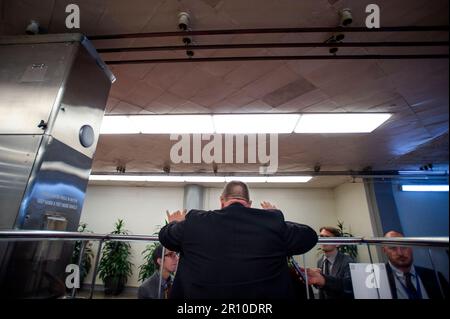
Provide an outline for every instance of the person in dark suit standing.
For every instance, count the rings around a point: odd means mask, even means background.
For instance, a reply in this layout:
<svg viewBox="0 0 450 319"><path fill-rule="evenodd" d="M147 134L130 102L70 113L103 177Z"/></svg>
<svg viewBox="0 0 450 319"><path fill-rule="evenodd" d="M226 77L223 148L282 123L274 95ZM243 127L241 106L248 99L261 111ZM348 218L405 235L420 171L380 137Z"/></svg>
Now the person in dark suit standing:
<svg viewBox="0 0 450 319"><path fill-rule="evenodd" d="M413 263L413 253L411 247L387 246L382 248L389 260L386 264L386 270L393 299L447 299L449 286L447 281L443 275L427 268L416 266ZM404 237L402 233L395 231L390 231L385 234L386 238Z"/></svg>
<svg viewBox="0 0 450 319"><path fill-rule="evenodd" d="M349 264L354 262L352 258L349 256L340 252L337 245L322 245L321 249L325 254L317 261L317 268L308 268L307 271L309 284L314 285L319 291L319 299L353 299L353 290ZM341 237L341 233L339 229L332 227L322 227L320 230L320 237Z"/></svg>
<svg viewBox="0 0 450 319"><path fill-rule="evenodd" d="M160 230L159 241L167 248L180 253L180 260L170 298L196 299L239 298L253 299L258 298L294 298L294 291L286 257L305 253L314 247L318 240L316 232L308 226L285 221L283 213L268 202L261 203L262 209L252 208L247 185L239 181L232 181L226 185L220 198L221 209L211 211L191 210L187 215L185 210L168 214L169 223Z"/></svg>
<svg viewBox="0 0 450 319"><path fill-rule="evenodd" d="M152 260L157 270L148 278L143 283L138 289L138 299L167 299L170 290L173 282L173 276L178 264L178 257L176 253L167 249L163 249L163 246L157 245L152 254ZM163 253L164 250L164 258L161 258Z"/></svg>

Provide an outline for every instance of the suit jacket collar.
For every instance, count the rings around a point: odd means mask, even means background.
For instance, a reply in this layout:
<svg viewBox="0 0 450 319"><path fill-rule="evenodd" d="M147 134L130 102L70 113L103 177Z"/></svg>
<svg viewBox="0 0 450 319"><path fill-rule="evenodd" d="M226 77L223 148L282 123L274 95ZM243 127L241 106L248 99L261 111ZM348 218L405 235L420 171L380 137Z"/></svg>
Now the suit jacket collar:
<svg viewBox="0 0 450 319"><path fill-rule="evenodd" d="M386 270L389 283L391 289L392 299L398 299L396 287L395 280L392 268L391 269L390 263L386 263Z"/></svg>
<svg viewBox="0 0 450 319"><path fill-rule="evenodd" d="M342 261L343 257L344 257L342 253L338 251L334 259L334 260L330 275L335 276L338 272L340 269L342 265ZM323 263L326 258L324 254L321 262L320 267L321 268L323 267Z"/></svg>
<svg viewBox="0 0 450 319"><path fill-rule="evenodd" d="M401 278L404 276L404 273L393 265L389 260L389 265L393 272L393 274L394 274ZM416 270L414 266L415 265L411 265L411 267L409 272L414 278L416 275Z"/></svg>

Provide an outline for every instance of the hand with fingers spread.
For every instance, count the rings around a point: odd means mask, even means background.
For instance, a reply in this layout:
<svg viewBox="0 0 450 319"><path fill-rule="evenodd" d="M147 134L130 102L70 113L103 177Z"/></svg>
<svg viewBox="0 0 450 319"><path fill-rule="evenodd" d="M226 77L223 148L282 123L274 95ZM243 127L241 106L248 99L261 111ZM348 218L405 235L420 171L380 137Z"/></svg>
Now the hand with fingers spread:
<svg viewBox="0 0 450 319"><path fill-rule="evenodd" d="M307 268L306 270L308 277L308 284L311 285L315 285L319 287L323 287L325 284L325 279L321 272L322 271L318 268Z"/></svg>
<svg viewBox="0 0 450 319"><path fill-rule="evenodd" d="M178 221L176 222L184 221L185 219L186 213L186 209L182 209L184 210L178 210L172 213L169 213L169 212L167 209L166 212L168 220L169 224L170 223L173 221Z"/></svg>
<svg viewBox="0 0 450 319"><path fill-rule="evenodd" d="M264 201L260 203L262 204L261 205L262 209L269 210L277 209L277 207L276 206L271 204L270 202Z"/></svg>

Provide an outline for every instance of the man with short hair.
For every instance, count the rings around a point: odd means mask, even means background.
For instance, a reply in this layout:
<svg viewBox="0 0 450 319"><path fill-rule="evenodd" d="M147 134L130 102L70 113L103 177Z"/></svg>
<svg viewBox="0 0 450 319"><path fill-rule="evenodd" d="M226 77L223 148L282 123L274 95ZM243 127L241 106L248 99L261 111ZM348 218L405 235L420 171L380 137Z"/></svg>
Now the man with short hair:
<svg viewBox="0 0 450 319"><path fill-rule="evenodd" d="M185 210L167 214L169 223L161 229L159 236L160 242L165 246L180 253L180 261L172 292L171 298L193 299L242 298L295 298L286 257L305 253L315 246L318 240L316 232L308 226L285 221L282 212L268 202L261 202L262 209L252 208L247 184L239 181L232 181L226 185L220 197L221 209L209 211L191 210L187 215Z"/></svg>
<svg viewBox="0 0 450 319"><path fill-rule="evenodd" d="M154 250L152 254L152 260L157 270L147 279L143 283L138 289L138 299L167 299L172 285L173 279L172 277L176 270L178 262L178 255L174 252L164 248L159 244ZM162 258L163 250L164 250L164 258ZM162 275L160 272L162 268ZM161 286L160 283L160 278L161 280Z"/></svg>
<svg viewBox="0 0 450 319"><path fill-rule="evenodd" d="M383 249L388 258L388 263L386 263L386 269L393 299L440 299L448 297L448 282L440 271L437 275L433 270L426 268L413 265L413 253L411 247L403 246L384 246ZM399 238L404 237L402 233L395 231L389 231L384 236L388 238ZM437 279L439 277L439 283Z"/></svg>
<svg viewBox="0 0 450 319"><path fill-rule="evenodd" d="M349 256L338 251L338 245L333 245L325 244L320 247L324 254L317 262L317 268L308 268L307 271L309 284L314 285L319 291L319 299L349 299L353 298L353 290L349 264L355 261ZM341 233L339 229L332 227L322 227L320 230L320 237L342 237Z"/></svg>

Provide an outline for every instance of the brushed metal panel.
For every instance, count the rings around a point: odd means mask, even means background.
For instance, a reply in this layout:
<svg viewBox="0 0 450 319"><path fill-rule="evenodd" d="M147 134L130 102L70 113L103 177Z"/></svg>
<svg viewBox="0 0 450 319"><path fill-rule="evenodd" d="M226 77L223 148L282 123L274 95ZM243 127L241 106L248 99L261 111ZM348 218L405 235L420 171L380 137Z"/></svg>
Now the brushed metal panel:
<svg viewBox="0 0 450 319"><path fill-rule="evenodd" d="M92 159L78 152L72 148L48 135L43 135L41 144L33 166L18 214L15 220L15 228L23 229L76 231L78 226L86 189L91 167ZM4 296L6 291L8 296L14 298L48 298L62 296L65 292L64 281L66 276L65 268L70 262L73 251L73 242L12 242L5 245L0 243L0 296Z"/></svg>
<svg viewBox="0 0 450 319"><path fill-rule="evenodd" d="M48 215L67 218L67 231L76 231L85 195L88 179L90 174L92 159L78 152L72 148L50 136L44 135L29 181L26 191L24 195L16 221L16 227L22 229L42 229L44 221Z"/></svg>
<svg viewBox="0 0 450 319"><path fill-rule="evenodd" d="M102 120L107 99L111 85L111 82L103 70L97 65L97 61L92 56L82 45L78 44L78 50L70 73L64 85L60 107L54 122L50 123L47 133L81 153L91 158L93 158L97 145ZM93 143L89 147L84 147L80 141L80 131L85 124L91 126L94 133Z"/></svg>
<svg viewBox="0 0 450 319"><path fill-rule="evenodd" d="M0 135L0 229L11 229L14 225L21 202L32 168L42 137L42 135Z"/></svg>
<svg viewBox="0 0 450 319"><path fill-rule="evenodd" d="M0 45L0 115L0 134L44 134L44 129L37 127L41 121L48 122L54 105L57 101L60 94L63 80L72 64L71 60L78 44L68 43L44 43L40 44L28 44Z"/></svg>

